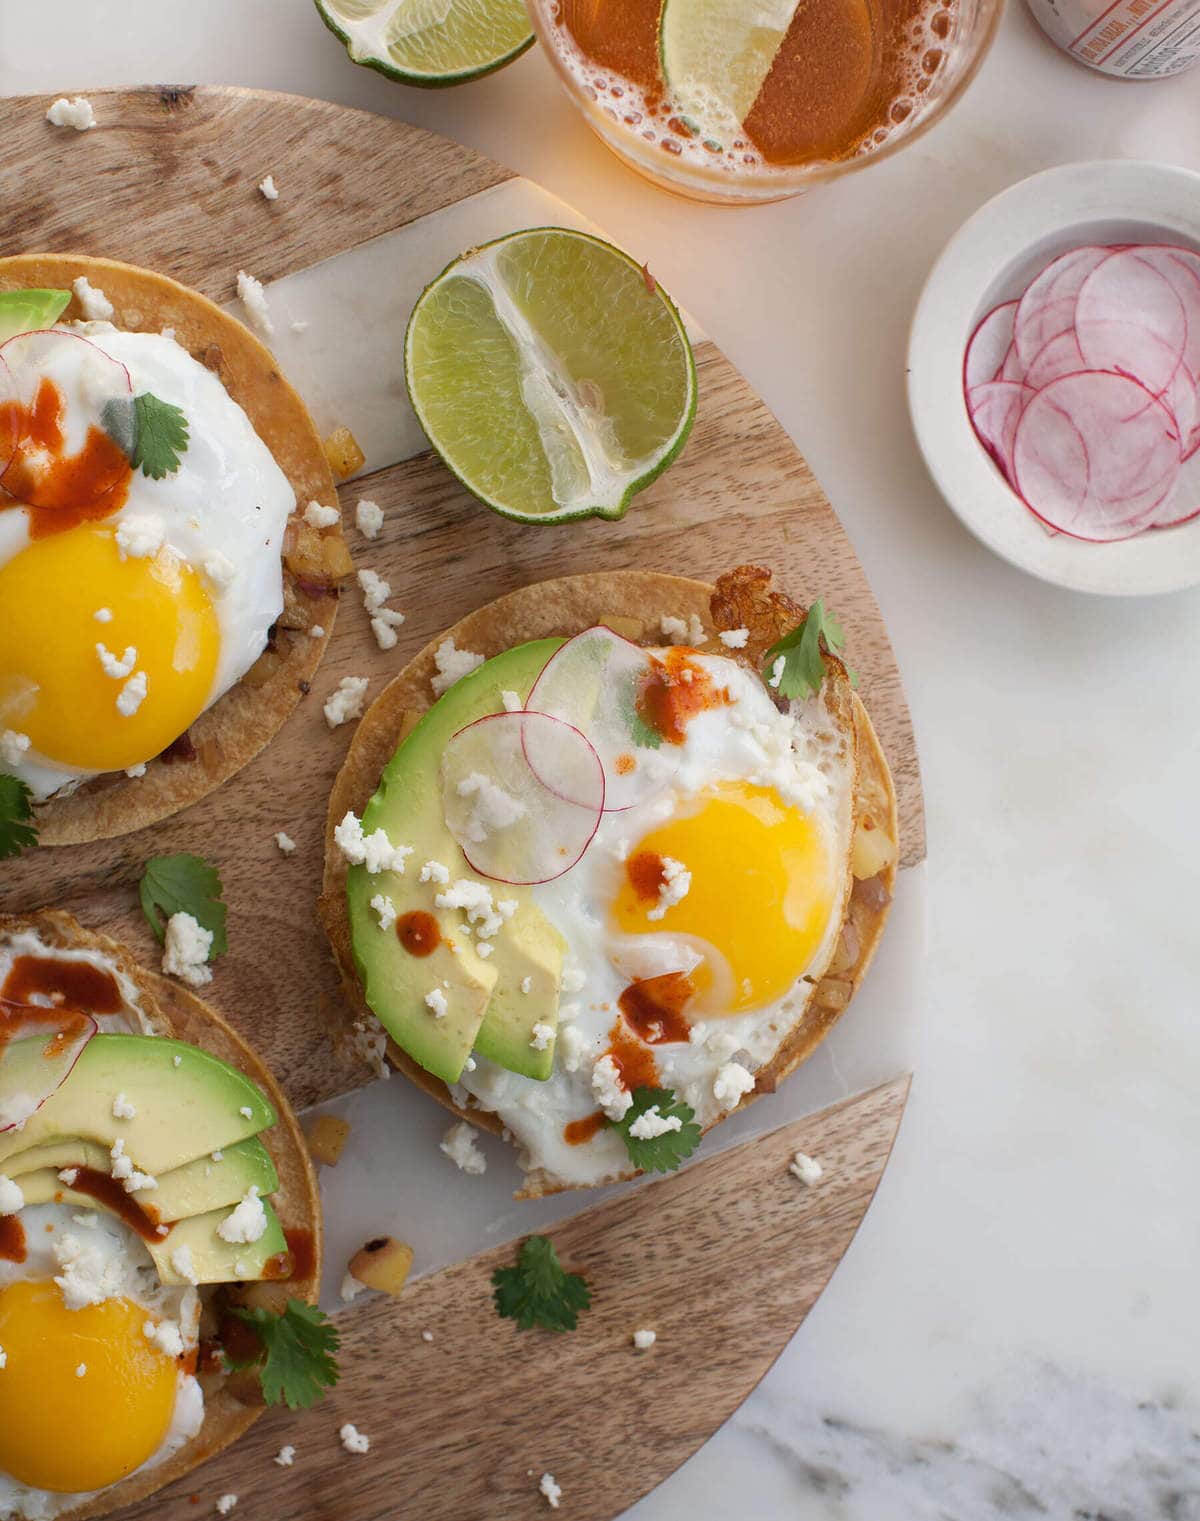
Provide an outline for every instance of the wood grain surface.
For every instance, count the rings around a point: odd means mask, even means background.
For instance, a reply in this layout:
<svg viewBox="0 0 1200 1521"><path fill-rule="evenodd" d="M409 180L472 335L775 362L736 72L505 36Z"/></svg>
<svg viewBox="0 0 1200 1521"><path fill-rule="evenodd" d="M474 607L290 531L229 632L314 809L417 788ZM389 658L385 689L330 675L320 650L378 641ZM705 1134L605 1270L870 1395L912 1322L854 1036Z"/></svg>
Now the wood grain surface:
<svg viewBox="0 0 1200 1521"><path fill-rule="evenodd" d="M551 1235L564 1265L587 1276L594 1300L574 1333L524 1332L497 1318L491 1303L490 1274L515 1258L509 1244L417 1281L398 1301L375 1298L342 1314L344 1380L326 1402L309 1413L268 1412L233 1449L126 1515L146 1521L188 1521L210 1513L218 1494L237 1493L239 1516L336 1521L536 1521L549 1513L537 1481L548 1470L564 1490L561 1513L572 1521L608 1521L671 1473L732 1413L767 1370L817 1299L858 1227L886 1165L906 1099L908 1078L900 1078L657 1183L651 1183L556 1227ZM786 1170L797 1149L818 1157L826 1171L818 1186L806 1188ZM349 1456L341 1449L337 1430L349 1421L372 1439L367 1456ZM645 1354L632 1348L633 1330L656 1329L658 1342ZM297 1447L295 1467L281 1469L271 1460L285 1442Z"/></svg>
<svg viewBox="0 0 1200 1521"><path fill-rule="evenodd" d="M337 979L315 919L323 806L350 730L329 731L321 714L324 697L347 674L372 676L372 694L439 630L471 609L519 585L570 572L637 567L708 578L746 559L774 567L780 585L801 599L822 595L844 618L853 663L897 781L903 863L924 857L924 827L916 752L900 680L877 606L838 520L798 451L743 378L710 342L697 352L700 394L696 426L681 459L639 498L625 520L542 527L509 523L483 510L429 452L357 482L341 492L345 515L366 495L386 509L385 529L374 543L347 529L356 562L384 575L407 618L394 651L379 652L352 587L313 689L266 752L208 799L157 828L110 842L38 852L0 866L0 910L60 905L153 958L156 949L136 907L136 880L149 856L196 849L220 867L229 908L229 953L217 966L212 998L267 1054L295 1105L304 1106L362 1084L368 1073L330 1034L341 1031ZM0 191L13 212L0 223L0 255L47 248L116 257L161 270L222 301L233 296L238 268L276 278L506 179L509 173L469 150L398 122L303 98L221 87L159 88L91 95L100 126L83 133L49 127L40 97L0 101L0 128L11 148L0 164ZM268 204L255 187L268 170L292 192ZM285 861L272 841L281 828L298 841L298 851Z"/></svg>
<svg viewBox="0 0 1200 1521"><path fill-rule="evenodd" d="M239 1515L338 1521L503 1521L547 1514L537 1476L554 1472L572 1521L606 1521L667 1475L733 1411L777 1356L822 1289L862 1218L886 1162L908 1089L904 1079L579 1215L553 1233L564 1259L591 1279L596 1307L569 1341L498 1322L490 1305L489 1274L513 1249L485 1254L419 1281L399 1302L375 1300L345 1313L345 1380L331 1401L306 1416L273 1411L212 1467L128 1514L172 1521L209 1513L218 1493L239 1493ZM266 1057L297 1107L361 1086L370 1074L344 1049L337 978L316 919L325 802L351 731L327 729L321 703L344 674L371 676L371 695L438 631L484 601L547 576L635 566L708 579L748 559L774 568L779 584L801 600L823 595L845 621L852 661L897 780L904 865L924 857L924 829L916 751L898 674L877 606L834 512L784 431L714 345L697 349L700 390L697 424L682 457L619 522L541 528L511 524L485 513L428 453L342 490L344 514L366 495L386 509L386 528L375 543L347 531L357 564L383 574L407 619L393 652L379 652L353 589L315 683L274 743L218 792L156 828L106 843L41 850L0 865L0 910L59 905L123 941L152 966L159 953L137 907L136 882L150 855L196 850L220 867L229 911L229 953L217 963L209 999ZM45 124L46 97L2 101L0 254L46 249L107 255L157 269L227 302L240 267L270 281L510 178L476 153L400 123L315 101L232 88L162 88L92 94L100 126L81 135ZM821 1156L827 1178L807 1192L785 1170L797 1147ZM370 1455L347 1457L336 1435L345 1420L372 1436ZM653 1352L635 1355L629 1337L642 1324L660 1332ZM267 204L255 187L269 171L289 193ZM269 1460L285 1440L297 1444L296 1467L282 1470ZM298 841L290 859L275 848L277 829Z"/></svg>

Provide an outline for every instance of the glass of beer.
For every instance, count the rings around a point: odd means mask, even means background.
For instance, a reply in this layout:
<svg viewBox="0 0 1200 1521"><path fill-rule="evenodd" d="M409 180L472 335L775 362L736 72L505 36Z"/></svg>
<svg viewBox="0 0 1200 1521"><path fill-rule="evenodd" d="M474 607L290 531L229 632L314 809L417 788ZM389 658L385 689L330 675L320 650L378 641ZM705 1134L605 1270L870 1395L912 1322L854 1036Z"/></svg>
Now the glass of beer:
<svg viewBox="0 0 1200 1521"><path fill-rule="evenodd" d="M751 204L779 199L890 155L932 125L958 98L981 64L997 26L1003 0L527 0L533 26L566 89L597 134L617 155L653 182L676 193L719 204Z"/></svg>

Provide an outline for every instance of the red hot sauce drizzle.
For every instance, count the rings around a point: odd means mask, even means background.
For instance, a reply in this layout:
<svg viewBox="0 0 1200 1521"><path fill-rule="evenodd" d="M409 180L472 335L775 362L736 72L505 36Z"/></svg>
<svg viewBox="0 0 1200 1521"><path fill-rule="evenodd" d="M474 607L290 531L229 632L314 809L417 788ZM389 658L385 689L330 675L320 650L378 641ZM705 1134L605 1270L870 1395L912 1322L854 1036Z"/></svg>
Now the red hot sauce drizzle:
<svg viewBox="0 0 1200 1521"><path fill-rule="evenodd" d="M396 934L405 950L416 957L424 957L433 953L442 939L435 917L424 910L413 910L398 917L396 921Z"/></svg>
<svg viewBox="0 0 1200 1521"><path fill-rule="evenodd" d="M25 1229L17 1214L0 1216L0 1261L10 1261L16 1263L23 1263L27 1257Z"/></svg>
<svg viewBox="0 0 1200 1521"><path fill-rule="evenodd" d="M42 377L32 407L13 401L0 403L0 436L16 441L16 451L0 476L0 486L9 499L0 493L0 508L27 506L31 538L37 539L112 514L124 506L132 473L128 458L112 438L96 425L90 425L82 448L75 455L63 455L62 395L50 377ZM26 456L26 449L40 459L36 469ZM45 466L39 462L50 456Z"/></svg>
<svg viewBox="0 0 1200 1521"><path fill-rule="evenodd" d="M24 955L16 958L0 990L0 998L19 1004L28 1004L33 994L48 998L54 1005L64 1005L93 1014L116 1014L122 1009L123 1003L117 979L110 971L83 961Z"/></svg>
<svg viewBox="0 0 1200 1521"><path fill-rule="evenodd" d="M637 713L643 722L663 740L674 745L682 745L686 738L687 724L700 713L714 707L730 705L731 699L727 688L718 688L707 670L690 657L695 653L681 646L664 650L662 657L647 655L648 673L643 681L635 703Z"/></svg>
<svg viewBox="0 0 1200 1521"><path fill-rule="evenodd" d="M694 983L686 973L674 971L649 978L634 980L619 997L618 1005L628 1026L648 1045L688 1042L690 1025L683 1012L695 991Z"/></svg>
<svg viewBox="0 0 1200 1521"><path fill-rule="evenodd" d="M75 1181L68 1185L73 1191L96 1199L143 1240L161 1242L167 1233L155 1216L138 1202L135 1196L127 1193L121 1183L109 1175L87 1167L75 1168Z"/></svg>

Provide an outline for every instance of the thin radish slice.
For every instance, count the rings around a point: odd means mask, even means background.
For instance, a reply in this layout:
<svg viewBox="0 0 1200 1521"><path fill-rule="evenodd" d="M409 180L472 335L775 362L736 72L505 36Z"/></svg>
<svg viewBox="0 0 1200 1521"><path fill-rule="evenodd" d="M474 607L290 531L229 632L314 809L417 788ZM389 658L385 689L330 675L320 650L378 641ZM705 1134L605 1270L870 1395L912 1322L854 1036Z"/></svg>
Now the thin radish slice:
<svg viewBox="0 0 1200 1521"><path fill-rule="evenodd" d="M50 329L18 334L0 346L0 355L10 376L17 436L0 478L0 485L11 495L33 507L53 509L86 506L97 501L128 475L132 424L132 384L126 367L79 334ZM94 429L117 447L103 450L83 481L72 471L65 480L54 464L78 456L88 443Z"/></svg>
<svg viewBox="0 0 1200 1521"><path fill-rule="evenodd" d="M1131 536L1149 523L1174 489L1180 468L1178 431L1168 410L1141 384L1122 375L1092 371L1064 376L1037 393L1022 412L1012 449L1016 488L1032 511L1051 527L1083 539L1107 542Z"/></svg>
<svg viewBox="0 0 1200 1521"><path fill-rule="evenodd" d="M1013 341L1013 320L1018 304L1014 299L994 307L978 324L969 342L964 363L964 384L968 390L997 378Z"/></svg>
<svg viewBox="0 0 1200 1521"><path fill-rule="evenodd" d="M1200 375L1200 255L1189 249L1168 245L1146 245L1137 250L1138 257L1169 283L1183 305L1187 324L1187 339L1183 353L1183 361L1192 376Z"/></svg>
<svg viewBox="0 0 1200 1521"><path fill-rule="evenodd" d="M651 671L650 653L601 625L586 630L565 643L546 664L529 694L527 709L559 718L581 730L599 757L605 772L605 811L623 811L661 788L679 763L671 746L663 746L638 718L637 699ZM531 732L527 741L528 759L543 781L551 782L541 751L539 732ZM567 790L565 797L586 806L591 798Z"/></svg>
<svg viewBox="0 0 1200 1521"><path fill-rule="evenodd" d="M577 727L542 712L519 711L487 715L455 733L447 744L441 761L443 806L447 827L462 849L469 865L482 876L510 884L532 884L553 880L568 871L583 856L601 821L605 798L605 773L595 749ZM536 752L541 770L536 772L526 756Z"/></svg>
<svg viewBox="0 0 1200 1521"><path fill-rule="evenodd" d="M97 1028L97 1023L91 1016L70 1009L34 1007L0 999L0 1133L20 1127L63 1085Z"/></svg>
<svg viewBox="0 0 1200 1521"><path fill-rule="evenodd" d="M1097 266L1080 287L1075 307L1075 330L1082 355L1089 366L1134 377L1156 396L1170 387L1187 346L1188 326L1184 305L1170 283L1134 249L1113 254Z"/></svg>
<svg viewBox="0 0 1200 1521"><path fill-rule="evenodd" d="M1066 375L1088 369L1080 350L1073 328L1058 334L1049 340L1033 359L1025 373L1025 383L1035 391Z"/></svg>
<svg viewBox="0 0 1200 1521"><path fill-rule="evenodd" d="M1182 457L1187 460L1200 444L1200 395L1192 372L1186 363L1181 363L1175 373L1170 384L1159 398L1176 419L1180 435Z"/></svg>
<svg viewBox="0 0 1200 1521"><path fill-rule="evenodd" d="M1068 251L1052 261L1030 284L1020 299L1014 321L1014 344L1021 363L1027 368L1050 340L1074 325L1075 305L1079 291L1090 274L1114 252L1110 247L1090 245Z"/></svg>
<svg viewBox="0 0 1200 1521"><path fill-rule="evenodd" d="M0 357L0 476L8 466L18 442L20 407L12 374L4 360Z"/></svg>
<svg viewBox="0 0 1200 1521"><path fill-rule="evenodd" d="M978 436L1011 484L1013 477L1012 449L1018 423L1023 410L1035 393L1031 388L1019 383L1004 381L991 381L974 387L968 394L968 405L973 426Z"/></svg>
<svg viewBox="0 0 1200 1521"><path fill-rule="evenodd" d="M1006 355L1002 366L995 378L999 380L1015 381L1020 382L1024 380L1025 368L1014 342L1010 347Z"/></svg>

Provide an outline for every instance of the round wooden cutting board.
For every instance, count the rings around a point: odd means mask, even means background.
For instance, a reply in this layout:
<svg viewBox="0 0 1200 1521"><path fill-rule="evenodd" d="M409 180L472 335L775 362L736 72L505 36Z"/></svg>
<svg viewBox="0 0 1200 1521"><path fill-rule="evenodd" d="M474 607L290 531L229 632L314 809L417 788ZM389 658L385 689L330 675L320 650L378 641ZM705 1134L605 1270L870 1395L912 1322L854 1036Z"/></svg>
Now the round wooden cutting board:
<svg viewBox="0 0 1200 1521"><path fill-rule="evenodd" d="M345 1341L342 1385L314 1412L272 1412L233 1450L129 1514L170 1521L207 1513L218 1493L239 1493L241 1514L348 1520L503 1521L546 1514L536 1481L548 1469L563 1487L562 1514L576 1521L608 1521L668 1474L710 1435L753 1388L807 1313L856 1231L888 1158L908 1089L903 1078L581 1213L551 1233L565 1262L588 1275L595 1305L572 1336L517 1331L490 1308L490 1271L513 1252L502 1247L421 1279L400 1299L360 1303L338 1317ZM217 793L152 829L108 843L33 851L0 867L0 911L53 904L120 938L152 964L158 952L137 908L135 885L147 857L193 849L219 866L229 909L229 953L218 965L212 1001L256 1045L299 1107L363 1086L371 1075L336 1042L338 977L315 919L325 801L350 733L324 724L321 703L343 675L370 675L372 694L438 631L481 603L531 581L593 569L648 568L708 579L745 560L773 567L778 585L804 602L823 595L842 618L862 691L891 762L900 803L902 866L923 859L924 831L917 757L898 673L875 601L833 510L784 431L711 341L696 345L700 392L696 427L681 459L636 501L626 520L537 529L487 515L428 452L360 479L342 491L343 516L365 495L385 508L385 531L372 543L349 531L354 558L385 576L407 617L396 650L380 653L355 595L347 596L314 687L270 747ZM224 303L233 297L239 268L271 282L501 184L513 176L470 150L392 120L297 97L228 88L162 88L92 94L99 127L81 134L47 126L45 97L2 101L0 255L50 250L107 256L155 268ZM819 1153L827 1171L820 1187L803 1190L786 1170L795 1149ZM373 1437L369 1456L345 1457L336 1430L350 1420ZM652 1353L635 1355L629 1337L642 1324L660 1332ZM255 188L267 171L288 192L268 204ZM293 835L299 848L286 862L273 844L276 829ZM269 1462L285 1440L299 1449L292 1469ZM424 1101L397 1082L396 1101Z"/></svg>

